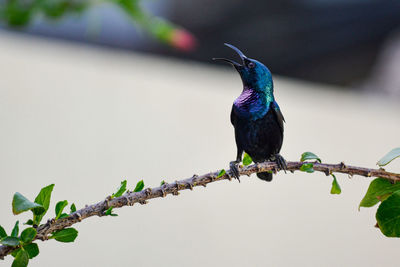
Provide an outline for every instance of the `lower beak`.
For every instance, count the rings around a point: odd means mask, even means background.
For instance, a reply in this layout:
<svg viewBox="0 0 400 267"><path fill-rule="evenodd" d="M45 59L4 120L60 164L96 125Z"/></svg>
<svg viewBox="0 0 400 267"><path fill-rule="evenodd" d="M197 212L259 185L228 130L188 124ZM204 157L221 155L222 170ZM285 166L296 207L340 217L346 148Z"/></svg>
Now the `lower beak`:
<svg viewBox="0 0 400 267"><path fill-rule="evenodd" d="M224 58L213 58L214 61L223 61L228 63L234 66L235 67L240 67L243 66L238 63L232 60Z"/></svg>

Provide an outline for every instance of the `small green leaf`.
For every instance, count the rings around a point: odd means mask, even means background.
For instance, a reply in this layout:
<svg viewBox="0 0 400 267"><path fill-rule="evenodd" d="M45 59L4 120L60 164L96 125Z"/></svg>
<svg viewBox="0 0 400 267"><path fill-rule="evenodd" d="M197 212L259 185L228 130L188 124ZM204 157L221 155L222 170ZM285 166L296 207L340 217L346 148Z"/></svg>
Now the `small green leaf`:
<svg viewBox="0 0 400 267"><path fill-rule="evenodd" d="M76 207L74 203L72 203L70 209L70 213L76 212Z"/></svg>
<svg viewBox="0 0 400 267"><path fill-rule="evenodd" d="M50 238L54 239L60 242L73 242L76 238L78 234L78 231L74 228L67 228L54 232Z"/></svg>
<svg viewBox="0 0 400 267"><path fill-rule="evenodd" d="M34 224L38 225L49 208L51 196L54 187L54 183L50 185L45 187L41 189L34 202L41 205L44 209L40 210L35 208L33 210L34 216L34 220L33 218Z"/></svg>
<svg viewBox="0 0 400 267"><path fill-rule="evenodd" d="M33 241L33 240L36 236L37 232L35 228L29 227L22 231L21 236L21 241L25 243L29 243Z"/></svg>
<svg viewBox="0 0 400 267"><path fill-rule="evenodd" d="M0 226L0 239L6 237L7 236L6 232L2 226Z"/></svg>
<svg viewBox="0 0 400 267"><path fill-rule="evenodd" d="M390 163L390 162L396 158L400 157L400 147L399 147L397 148L396 148L387 153L386 155L377 162L377 165L381 167L386 165Z"/></svg>
<svg viewBox="0 0 400 267"><path fill-rule="evenodd" d="M376 216L377 221L380 229L383 234L388 237L400 237L400 191L396 191L392 195L382 202L377 211Z"/></svg>
<svg viewBox="0 0 400 267"><path fill-rule="evenodd" d="M33 221L34 220L30 219L28 221L23 224L25 225L33 225Z"/></svg>
<svg viewBox="0 0 400 267"><path fill-rule="evenodd" d="M382 178L376 178L371 182L367 191L364 197L361 201L359 205L359 209L361 207L371 207L378 203L380 201L382 201L389 196L394 192L400 190L400 183L398 182L394 183L393 185L389 180Z"/></svg>
<svg viewBox="0 0 400 267"><path fill-rule="evenodd" d="M27 252L23 249L20 249L16 255L12 264L12 267L26 267L28 264L29 260L29 256Z"/></svg>
<svg viewBox="0 0 400 267"><path fill-rule="evenodd" d="M19 231L19 221L16 221L16 222L13 229L12 228L11 236L14 237L18 237Z"/></svg>
<svg viewBox="0 0 400 267"><path fill-rule="evenodd" d="M321 159L315 154L311 152L304 152L301 156L301 157L300 161L303 162L307 160L316 160L321 163Z"/></svg>
<svg viewBox="0 0 400 267"><path fill-rule="evenodd" d="M41 205L30 201L21 194L18 192L16 192L13 197L12 206L12 210L14 215L16 215L28 210L31 210L35 208L44 210L44 209Z"/></svg>
<svg viewBox="0 0 400 267"><path fill-rule="evenodd" d="M125 181L122 181L120 186L117 191L117 192L112 194L112 198L117 197L123 196L122 195L126 190L127 184L127 180L123 180Z"/></svg>
<svg viewBox="0 0 400 267"><path fill-rule="evenodd" d="M330 175L333 177L332 186L330 193L333 194L340 194L341 192L341 188L337 181L336 176L333 174Z"/></svg>
<svg viewBox="0 0 400 267"><path fill-rule="evenodd" d="M107 216L119 216L117 214L113 213L112 214L113 207L109 207L104 214Z"/></svg>
<svg viewBox="0 0 400 267"><path fill-rule="evenodd" d="M305 163L300 167L300 171L306 172L309 173L313 173L314 171L313 167L313 163Z"/></svg>
<svg viewBox="0 0 400 267"><path fill-rule="evenodd" d="M144 187L144 183L143 180L140 180L136 185L136 186L133 192L138 192L142 191Z"/></svg>
<svg viewBox="0 0 400 267"><path fill-rule="evenodd" d="M219 173L217 177L215 178L219 178L226 174L226 172L223 168Z"/></svg>
<svg viewBox="0 0 400 267"><path fill-rule="evenodd" d="M69 215L65 213L62 213L59 218L60 219L68 217Z"/></svg>
<svg viewBox="0 0 400 267"><path fill-rule="evenodd" d="M8 236L6 237L2 239L1 239L0 243L7 246L13 246L11 247L18 246L20 242L19 238L15 237Z"/></svg>
<svg viewBox="0 0 400 267"><path fill-rule="evenodd" d="M163 185L167 183L163 180L162 180L160 184L161 187Z"/></svg>
<svg viewBox="0 0 400 267"><path fill-rule="evenodd" d="M29 259L31 259L35 257L39 254L39 249L37 244L35 243L31 243L23 246L24 250L28 253Z"/></svg>
<svg viewBox="0 0 400 267"><path fill-rule="evenodd" d="M56 218L55 218L56 220L59 219L64 209L68 204L68 201L66 200L62 201L59 201L56 205L55 210Z"/></svg>
<svg viewBox="0 0 400 267"><path fill-rule="evenodd" d="M253 162L251 157L250 157L245 151L244 156L242 161L244 166L248 166L249 165Z"/></svg>
<svg viewBox="0 0 400 267"><path fill-rule="evenodd" d="M15 250L10 254L14 257L15 258L18 253L21 249L19 248Z"/></svg>

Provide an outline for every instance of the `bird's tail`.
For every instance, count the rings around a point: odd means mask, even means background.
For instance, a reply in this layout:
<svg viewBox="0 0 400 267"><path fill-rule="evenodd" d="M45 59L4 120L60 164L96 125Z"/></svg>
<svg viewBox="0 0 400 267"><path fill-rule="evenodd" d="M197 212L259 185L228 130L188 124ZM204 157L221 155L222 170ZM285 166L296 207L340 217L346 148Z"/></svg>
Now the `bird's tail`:
<svg viewBox="0 0 400 267"><path fill-rule="evenodd" d="M273 176L271 172L260 172L262 173L257 173L257 177L261 179L262 180L269 182L272 181Z"/></svg>

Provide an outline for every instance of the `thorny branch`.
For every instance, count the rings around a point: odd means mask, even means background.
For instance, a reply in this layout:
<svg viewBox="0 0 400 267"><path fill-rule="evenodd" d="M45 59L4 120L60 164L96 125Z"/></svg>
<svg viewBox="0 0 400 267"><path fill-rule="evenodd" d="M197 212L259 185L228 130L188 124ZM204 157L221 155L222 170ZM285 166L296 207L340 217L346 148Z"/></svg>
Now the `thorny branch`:
<svg viewBox="0 0 400 267"><path fill-rule="evenodd" d="M134 205L135 203L146 204L148 200L155 198L164 197L169 194L178 195L179 191L187 189L193 190L193 187L200 186L205 186L209 183L227 179L232 180L230 171L218 178L219 171L207 173L201 176L194 175L193 177L171 183L166 183L161 186L153 188L148 188L136 193L128 191L120 197L115 198L107 197L105 200L92 205L88 205L64 218L56 220L52 219L37 227L37 235L34 239L39 239L43 241L48 240L49 235L55 231L63 229L92 216L104 216L105 211L110 207L117 208ZM322 172L328 175L335 172L347 174L351 176L358 175L368 177L381 177L393 181L400 181L400 174L387 172L383 169L372 169L345 165L344 163L336 164L329 164L314 162L312 168L316 171ZM254 173L269 171L278 172L276 163L272 162L264 162L239 168L240 175L250 175ZM287 162L288 170L292 172L300 170L300 167L306 162ZM0 246L0 260L17 248L5 246Z"/></svg>

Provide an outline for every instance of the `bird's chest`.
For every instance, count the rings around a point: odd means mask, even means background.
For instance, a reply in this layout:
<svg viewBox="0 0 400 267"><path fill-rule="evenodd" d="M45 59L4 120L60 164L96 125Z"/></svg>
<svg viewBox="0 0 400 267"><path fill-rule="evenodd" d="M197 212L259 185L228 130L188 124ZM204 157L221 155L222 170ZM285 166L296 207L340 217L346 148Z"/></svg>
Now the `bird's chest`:
<svg viewBox="0 0 400 267"><path fill-rule="evenodd" d="M264 116L256 120L247 119L243 117L237 117L235 128L235 133L237 144L253 158L258 161L262 159L266 159L271 155L278 152L282 142L282 134L280 130L272 109L270 109Z"/></svg>
<svg viewBox="0 0 400 267"><path fill-rule="evenodd" d="M252 90L244 90L240 96L234 101L234 106L236 110L237 115L242 119L255 121L263 117L267 114L270 104L265 98L266 97Z"/></svg>

